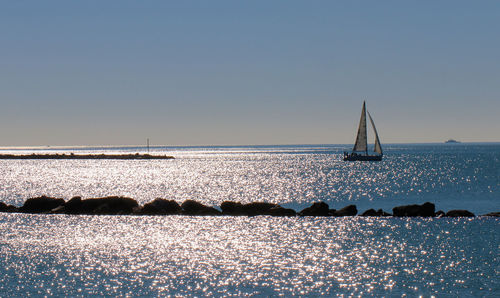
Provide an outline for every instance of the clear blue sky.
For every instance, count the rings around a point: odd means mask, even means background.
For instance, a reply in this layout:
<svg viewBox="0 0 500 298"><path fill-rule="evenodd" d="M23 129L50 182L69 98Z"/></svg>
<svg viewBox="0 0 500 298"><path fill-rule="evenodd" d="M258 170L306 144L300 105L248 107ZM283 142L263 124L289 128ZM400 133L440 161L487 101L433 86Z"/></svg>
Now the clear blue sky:
<svg viewBox="0 0 500 298"><path fill-rule="evenodd" d="M148 136L153 144L176 145L225 144L280 144L353 143L363 99L374 118L383 143L404 142L441 142L451 137L464 141L500 141L500 1L167 1L16 1L0 1L0 146L50 145L102 145L143 144Z"/></svg>

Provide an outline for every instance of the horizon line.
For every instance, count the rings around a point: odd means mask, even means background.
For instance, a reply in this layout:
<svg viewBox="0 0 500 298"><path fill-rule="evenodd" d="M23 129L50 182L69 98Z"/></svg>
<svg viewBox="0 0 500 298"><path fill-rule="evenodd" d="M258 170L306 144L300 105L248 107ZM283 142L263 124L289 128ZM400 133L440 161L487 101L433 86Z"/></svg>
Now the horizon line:
<svg viewBox="0 0 500 298"><path fill-rule="evenodd" d="M149 145L149 148L159 148L170 147L174 148L189 147L243 147L254 146L258 147L271 146L344 146L352 146L354 143L291 143L287 144L220 144L176 145ZM122 144L120 145L53 145L55 146L46 145L42 146L38 145L33 145L23 146L14 145L0 146L0 150L13 149L21 150L22 149L34 149L38 150L47 149L61 149L84 148L147 148L147 144ZM443 142L405 142L385 143L385 145L414 145L437 144L446 144L444 140ZM464 144L500 144L500 141L460 141L455 145Z"/></svg>

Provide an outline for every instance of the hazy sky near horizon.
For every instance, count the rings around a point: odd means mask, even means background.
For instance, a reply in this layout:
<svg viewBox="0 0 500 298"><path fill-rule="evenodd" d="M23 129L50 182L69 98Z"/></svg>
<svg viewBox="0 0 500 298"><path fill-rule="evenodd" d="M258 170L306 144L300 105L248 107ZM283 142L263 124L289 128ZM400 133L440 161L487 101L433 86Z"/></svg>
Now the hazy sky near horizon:
<svg viewBox="0 0 500 298"><path fill-rule="evenodd" d="M137 1L19 1L0 1L0 146L110 145L143 144L147 138L159 145L264 144L300 144L353 143L363 99L374 118L382 143L425 142L441 142L451 137L464 141L500 141L500 1Z"/></svg>

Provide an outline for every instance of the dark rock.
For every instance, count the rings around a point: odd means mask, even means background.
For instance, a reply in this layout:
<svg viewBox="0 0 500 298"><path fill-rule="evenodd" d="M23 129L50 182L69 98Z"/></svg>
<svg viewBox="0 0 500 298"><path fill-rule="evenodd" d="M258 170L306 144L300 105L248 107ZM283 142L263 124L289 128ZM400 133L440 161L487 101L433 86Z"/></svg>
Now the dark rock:
<svg viewBox="0 0 500 298"><path fill-rule="evenodd" d="M141 208L137 212L138 214L151 215L166 215L181 214L182 210L181 206L174 200L168 200L160 198L157 198L151 202L147 203Z"/></svg>
<svg viewBox="0 0 500 298"><path fill-rule="evenodd" d="M379 216L377 211L374 209L369 209L367 210L360 215L361 216Z"/></svg>
<svg viewBox="0 0 500 298"><path fill-rule="evenodd" d="M269 215L274 216L296 216L296 211L292 209L286 208L284 208L280 206L276 207L274 207L268 210Z"/></svg>
<svg viewBox="0 0 500 298"><path fill-rule="evenodd" d="M379 209L377 210L378 216L384 217L388 216L392 216L392 214L386 212L381 209Z"/></svg>
<svg viewBox="0 0 500 298"><path fill-rule="evenodd" d="M284 208L278 205L273 203L263 202L254 202L245 204L239 203L241 202L224 201L220 206L223 215L242 216L240 215L249 216L267 215L282 216L292 216L292 210L295 216L295 211L293 210Z"/></svg>
<svg viewBox="0 0 500 298"><path fill-rule="evenodd" d="M471 212L467 210L451 210L446 213L447 218L448 217L475 217L475 215Z"/></svg>
<svg viewBox="0 0 500 298"><path fill-rule="evenodd" d="M300 217L301 216L328 216L329 214L329 207L327 203L321 202L316 202L311 205L311 206L306 208L299 212Z"/></svg>
<svg viewBox="0 0 500 298"><path fill-rule="evenodd" d="M193 200L185 200L187 201L183 202L181 206L183 210L183 214L188 215L221 215L220 211L212 207L207 206Z"/></svg>
<svg viewBox="0 0 500 298"><path fill-rule="evenodd" d="M22 212L29 213L43 213L48 212L55 208L65 204L64 199L60 198L56 198L44 196L40 196L42 197L30 198L25 201L24 205L18 209Z"/></svg>
<svg viewBox="0 0 500 298"><path fill-rule="evenodd" d="M138 202L131 198L125 197L110 196L112 197L93 198L82 200L81 197L75 197L70 200L66 203L64 213L73 214L86 214L93 215L91 214L110 215L131 214L134 209L138 207Z"/></svg>
<svg viewBox="0 0 500 298"><path fill-rule="evenodd" d="M393 212L394 216L399 217L414 217L418 216L425 217L430 217L435 216L435 205L431 203L427 202L421 205L410 205L400 206L393 208Z"/></svg>
<svg viewBox="0 0 500 298"><path fill-rule="evenodd" d="M83 213L82 210L82 201L81 197L77 196L72 198L68 201L66 203L64 206L64 211L62 212L69 214L74 214Z"/></svg>
<svg viewBox="0 0 500 298"><path fill-rule="evenodd" d="M436 212L435 215L437 217L441 217L445 216L445 212L441 210L440 210Z"/></svg>
<svg viewBox="0 0 500 298"><path fill-rule="evenodd" d="M244 209L243 208L243 204L239 203L241 202L224 201L220 206L221 210L222 210L222 214L227 215L237 216L241 215L245 215Z"/></svg>
<svg viewBox="0 0 500 298"><path fill-rule="evenodd" d="M484 216L500 217L500 212L493 212L483 215Z"/></svg>
<svg viewBox="0 0 500 298"><path fill-rule="evenodd" d="M18 210L18 208L12 205L8 205L2 202L0 202L0 212L7 212L5 213L17 212Z"/></svg>
<svg viewBox="0 0 500 298"><path fill-rule="evenodd" d="M266 215L271 215L270 212L271 209L280 207L282 207L278 205L273 203L261 202L251 202L253 203L244 204L243 206L243 210L244 214L249 216Z"/></svg>
<svg viewBox="0 0 500 298"><path fill-rule="evenodd" d="M379 217L392 216L392 215L386 212L385 212L381 209L376 210L374 209L369 209L362 213L360 216L370 216Z"/></svg>
<svg viewBox="0 0 500 298"><path fill-rule="evenodd" d="M335 211L333 215L336 216L355 216L357 213L358 212L356 206L354 205L349 205L339 210Z"/></svg>
<svg viewBox="0 0 500 298"><path fill-rule="evenodd" d="M329 211L328 215L330 216L334 216L336 211L338 210L334 209L329 209Z"/></svg>

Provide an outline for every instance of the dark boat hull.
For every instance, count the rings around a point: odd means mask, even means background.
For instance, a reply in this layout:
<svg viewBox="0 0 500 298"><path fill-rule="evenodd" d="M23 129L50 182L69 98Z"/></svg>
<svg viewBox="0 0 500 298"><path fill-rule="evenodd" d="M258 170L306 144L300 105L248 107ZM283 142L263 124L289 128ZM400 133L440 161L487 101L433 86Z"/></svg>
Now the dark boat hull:
<svg viewBox="0 0 500 298"><path fill-rule="evenodd" d="M383 155L369 155L351 154L345 154L344 157L344 161L382 161L382 159Z"/></svg>

